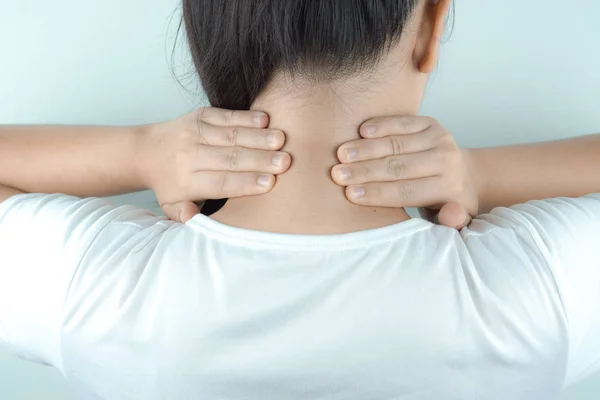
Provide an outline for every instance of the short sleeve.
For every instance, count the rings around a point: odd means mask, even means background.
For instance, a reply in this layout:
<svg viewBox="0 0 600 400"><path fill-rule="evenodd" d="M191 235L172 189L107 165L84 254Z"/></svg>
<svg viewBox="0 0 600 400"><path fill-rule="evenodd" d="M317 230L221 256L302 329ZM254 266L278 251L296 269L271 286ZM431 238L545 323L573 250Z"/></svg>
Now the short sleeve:
<svg viewBox="0 0 600 400"><path fill-rule="evenodd" d="M532 201L509 208L513 219L525 227L531 234L548 265L554 277L568 325L569 344L569 356L564 385L566 387L600 370L600 194L592 194L579 198L558 198L539 201Z"/></svg>
<svg viewBox="0 0 600 400"><path fill-rule="evenodd" d="M99 234L114 221L121 219L123 214L131 213L132 206L115 206L109 200L97 198L84 199L63 195L24 194L14 196L0 204L0 345L6 346L22 358L61 368L60 341L63 305L71 282L86 252Z"/></svg>

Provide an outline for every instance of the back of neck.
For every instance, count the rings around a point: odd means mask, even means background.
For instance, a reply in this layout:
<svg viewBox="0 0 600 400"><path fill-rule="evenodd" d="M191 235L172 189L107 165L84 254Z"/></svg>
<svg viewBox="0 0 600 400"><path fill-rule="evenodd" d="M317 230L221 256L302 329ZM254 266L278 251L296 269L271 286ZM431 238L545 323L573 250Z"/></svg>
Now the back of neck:
<svg viewBox="0 0 600 400"><path fill-rule="evenodd" d="M345 142L360 139L359 126L370 117L376 116L375 109L386 110L388 114L396 114L402 111L394 107L384 106L374 97L357 100L350 97L351 101L344 102L339 92L328 87L313 90L309 96L287 96L283 98L267 93L256 101L252 108L266 112L271 116L270 128L282 130L286 135L286 143L282 150L292 155L292 165L287 172L277 177L277 182L272 191L266 194L229 200L225 206L210 217L227 225L262 231L299 234L337 234L378 228L410 219L404 209L380 208L354 205L346 199L343 187L337 185L331 178L331 168L339 163L336 155L338 147Z"/></svg>

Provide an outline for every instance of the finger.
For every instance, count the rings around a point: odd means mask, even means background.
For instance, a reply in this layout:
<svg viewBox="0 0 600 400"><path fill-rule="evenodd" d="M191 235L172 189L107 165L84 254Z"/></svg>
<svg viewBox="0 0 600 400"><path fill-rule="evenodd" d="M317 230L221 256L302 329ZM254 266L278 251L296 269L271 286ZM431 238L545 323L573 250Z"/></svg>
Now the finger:
<svg viewBox="0 0 600 400"><path fill-rule="evenodd" d="M187 195L192 198L199 197L197 198L217 199L230 198L263 194L269 192L275 184L276 180L275 176L270 174L263 174L247 172L215 171L202 171L194 174L192 181L188 187L189 192Z"/></svg>
<svg viewBox="0 0 600 400"><path fill-rule="evenodd" d="M429 177L421 179L383 183L369 183L361 185L354 185L346 187L346 196L349 201L358 205L363 205L383 207L417 207L433 205L440 202L439 195L439 189L441 186L441 177Z"/></svg>
<svg viewBox="0 0 600 400"><path fill-rule="evenodd" d="M260 150L247 149L242 147L220 147L200 146L198 155L193 160L194 165L192 167L194 171L221 171L244 172L260 172L272 174L280 174L288 170L291 164L291 157L288 153Z"/></svg>
<svg viewBox="0 0 600 400"><path fill-rule="evenodd" d="M191 219L196 215L200 213L199 208L192 202L179 202L177 203L169 204L165 204L161 205L164 214L171 220L182 223L185 223Z"/></svg>
<svg viewBox="0 0 600 400"><path fill-rule="evenodd" d="M472 219L466 208L460 204L455 202L451 202L444 205L440 210L438 214L438 220L440 225L442 225L460 230L466 226L470 223Z"/></svg>
<svg viewBox="0 0 600 400"><path fill-rule="evenodd" d="M378 117L368 120L362 124L359 131L362 137L367 138L378 138L390 135L400 135L413 134L425 131L438 122L432 118L423 116L390 116L388 117Z"/></svg>
<svg viewBox="0 0 600 400"><path fill-rule="evenodd" d="M422 178L439 175L443 172L440 158L436 156L435 152L422 152L420 153L408 154L400 156L394 156L376 160L364 161L348 164L341 164L333 167L331 174L335 183L342 186L354 185L371 182L389 182L401 180L409 180Z"/></svg>
<svg viewBox="0 0 600 400"><path fill-rule="evenodd" d="M381 138L371 139L362 139L348 142L341 145L338 150L337 155L340 162L345 163L377 159L391 156L421 152L435 148L438 144L443 132L432 130L428 130L421 133L406 135L394 135Z"/></svg>
<svg viewBox="0 0 600 400"><path fill-rule="evenodd" d="M282 148L285 143L285 136L283 132L279 130L273 130L238 127L218 127L202 122L198 129L199 136L199 142L206 145L222 147L227 147L238 146L248 148L268 150L278 150Z"/></svg>
<svg viewBox="0 0 600 400"><path fill-rule="evenodd" d="M199 121L216 126L231 127L237 126L241 127L262 128L268 126L269 118L267 114L259 111L233 110L228 110L211 107L202 107L197 112L197 117Z"/></svg>

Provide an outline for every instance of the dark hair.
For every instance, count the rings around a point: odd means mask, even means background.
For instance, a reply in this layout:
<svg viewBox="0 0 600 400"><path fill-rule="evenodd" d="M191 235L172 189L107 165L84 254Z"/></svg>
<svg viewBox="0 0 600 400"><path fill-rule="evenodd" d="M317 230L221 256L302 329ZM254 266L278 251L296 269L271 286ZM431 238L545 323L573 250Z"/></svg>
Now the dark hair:
<svg viewBox="0 0 600 400"><path fill-rule="evenodd" d="M229 109L248 109L276 71L285 71L319 81L335 79L364 71L372 67L400 37L419 0L183 0L183 16L192 57L204 90L212 106Z"/></svg>

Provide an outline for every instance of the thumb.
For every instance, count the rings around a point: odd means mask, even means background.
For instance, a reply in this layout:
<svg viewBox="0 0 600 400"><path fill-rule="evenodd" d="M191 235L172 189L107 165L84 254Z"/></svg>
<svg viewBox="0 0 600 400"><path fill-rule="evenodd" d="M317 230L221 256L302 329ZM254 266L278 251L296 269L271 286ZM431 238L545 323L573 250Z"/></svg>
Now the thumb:
<svg viewBox="0 0 600 400"><path fill-rule="evenodd" d="M161 205L161 210L162 208L164 214L171 220L182 223L185 223L191 219L196 215L200 213L198 206L192 202L187 201L181 202L169 204L165 204Z"/></svg>
<svg viewBox="0 0 600 400"><path fill-rule="evenodd" d="M472 218L466 208L460 204L455 202L445 204L439 211L438 218L439 224L445 226L453 228L460 230L466 226L471 222Z"/></svg>

